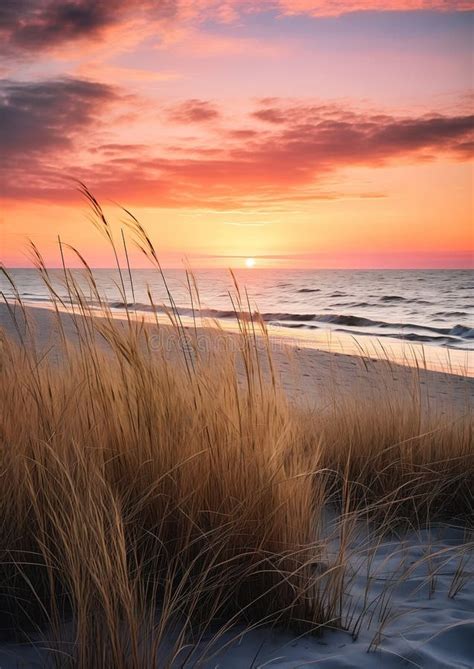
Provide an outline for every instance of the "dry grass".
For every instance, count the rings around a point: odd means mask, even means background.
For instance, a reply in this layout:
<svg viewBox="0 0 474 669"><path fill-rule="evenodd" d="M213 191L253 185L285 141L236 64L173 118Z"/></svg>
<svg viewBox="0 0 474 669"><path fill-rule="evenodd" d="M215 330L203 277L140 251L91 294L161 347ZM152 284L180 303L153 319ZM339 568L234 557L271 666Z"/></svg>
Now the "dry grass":
<svg viewBox="0 0 474 669"><path fill-rule="evenodd" d="M55 660L59 666L137 668L199 662L192 651L198 641L207 638L203 655L211 655L224 631L237 625L281 624L306 631L344 624L346 613L347 553L353 527L362 519L376 522L384 532L404 521L420 526L441 515L469 517L472 512L472 422L466 414L449 420L423 416L415 388L402 405L384 396L376 406L354 400L334 403L324 414L314 414L290 404L274 379L269 345L263 355L256 343L267 336L264 325L248 315L240 317L240 348L200 355L195 347L197 331L184 329L171 296L169 315L180 355L169 356L151 346L150 331L127 311L128 325L119 328L104 304L101 318L94 315L70 272L65 271L77 337L76 344L67 340L59 310L67 307L55 292L39 254L35 250L38 267L58 309L57 329L64 334L48 356L34 345L35 335L19 322L20 345L3 339L0 356L0 607L5 623L28 634L47 623ZM331 506L340 514L337 551L329 563L324 520ZM132 232L160 273L159 260L143 228L133 219ZM98 225L113 245L113 238L99 204L88 193ZM243 315L246 299L236 287L235 310ZM91 272L89 289L96 302L102 302ZM190 295L199 303L197 290L189 276ZM69 639L65 638L63 621L69 621Z"/></svg>

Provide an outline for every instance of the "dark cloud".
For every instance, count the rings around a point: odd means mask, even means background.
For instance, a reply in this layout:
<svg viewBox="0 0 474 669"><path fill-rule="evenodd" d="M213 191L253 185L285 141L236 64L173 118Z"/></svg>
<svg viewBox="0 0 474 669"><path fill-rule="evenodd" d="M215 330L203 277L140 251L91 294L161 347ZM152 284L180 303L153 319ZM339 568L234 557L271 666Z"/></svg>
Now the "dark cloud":
<svg viewBox="0 0 474 669"><path fill-rule="evenodd" d="M160 18L173 15L176 10L175 0L1 0L0 7L0 50L5 54L16 55L24 53L32 55L36 50L47 50L68 43L83 39L95 39L108 27L118 24L131 17L135 18L145 16Z"/></svg>
<svg viewBox="0 0 474 669"><path fill-rule="evenodd" d="M196 99L191 99L173 107L169 112L168 118L173 122L185 124L194 123L201 123L215 120L221 115L215 105L209 101Z"/></svg>
<svg viewBox="0 0 474 669"><path fill-rule="evenodd" d="M258 146L253 147L254 152L273 156L274 160L283 159L286 164L301 168L308 167L313 170L337 167L346 164L373 164L386 161L398 156L412 157L416 154L424 154L425 159L446 151L462 158L468 154L473 136L474 124L474 115L444 116L435 114L412 118L400 118L385 114L360 113L331 106L273 106L259 108L252 116L267 122L271 126L277 126L264 133L264 141Z"/></svg>
<svg viewBox="0 0 474 669"><path fill-rule="evenodd" d="M469 115L450 117L436 115L415 119L398 120L393 119L379 127L368 128L368 135L372 143L378 145L382 151L388 151L392 148L398 151L407 151L433 147L455 151L464 150L465 139L473 135L474 125L474 115Z"/></svg>
<svg viewBox="0 0 474 669"><path fill-rule="evenodd" d="M62 2L55 0L2 0L0 7L0 34L2 38L4 51L16 52L50 48L66 42L88 36L93 36L106 26L115 21L116 14L119 3L115 0L89 0Z"/></svg>
<svg viewBox="0 0 474 669"><path fill-rule="evenodd" d="M105 84L79 79L66 78L36 83L28 82L0 81L0 145L3 156L43 153L48 154L53 150L68 148L77 133L84 130L96 120L106 104L118 98L115 89Z"/></svg>
<svg viewBox="0 0 474 669"><path fill-rule="evenodd" d="M102 125L101 112L120 97L114 88L100 83L71 78L36 83L26 82L0 81L0 154L3 158L1 195L24 197L28 192L30 197L40 197L51 188L56 188L60 191L65 189L64 177L74 158L78 138L83 147L87 136L92 137L96 128Z"/></svg>

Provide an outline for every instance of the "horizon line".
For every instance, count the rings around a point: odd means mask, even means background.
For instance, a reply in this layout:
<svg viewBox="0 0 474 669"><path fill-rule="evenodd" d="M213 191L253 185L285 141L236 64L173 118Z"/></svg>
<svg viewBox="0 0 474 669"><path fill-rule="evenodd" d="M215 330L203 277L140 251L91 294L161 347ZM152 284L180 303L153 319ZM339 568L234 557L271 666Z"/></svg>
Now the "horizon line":
<svg viewBox="0 0 474 669"><path fill-rule="evenodd" d="M418 267L414 266L404 267L388 267L384 266L364 267L314 267L310 266L304 267L269 267L255 266L250 268L245 266L229 266L220 267L196 266L189 268L192 270L203 270L210 271L245 270L246 272L271 271L351 271L462 271L474 271L474 266L450 267L441 267L437 266L429 267ZM7 270L25 270L38 271L38 268L30 266L12 266L2 265ZM90 266L90 270L110 271L112 270L117 271L120 269L116 266ZM140 266L136 267L129 267L133 271L140 271L145 270L156 271L156 268L150 266L144 267ZM183 265L179 266L163 266L163 270L177 270L186 271L186 267ZM61 264L57 266L44 266L48 270L65 270ZM66 270L85 270L86 268L82 266L66 266ZM120 270L128 270L127 266L121 266Z"/></svg>

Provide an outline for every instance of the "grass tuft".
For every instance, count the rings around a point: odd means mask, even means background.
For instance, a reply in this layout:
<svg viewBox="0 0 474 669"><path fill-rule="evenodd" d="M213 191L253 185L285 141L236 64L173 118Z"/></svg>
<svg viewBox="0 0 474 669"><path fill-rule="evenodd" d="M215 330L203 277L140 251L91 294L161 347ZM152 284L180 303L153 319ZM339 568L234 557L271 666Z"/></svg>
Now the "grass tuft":
<svg viewBox="0 0 474 669"><path fill-rule="evenodd" d="M199 350L196 315L193 328L184 327L152 242L141 225L128 211L133 237L160 274L168 292L169 325L144 323L126 306L126 322L115 320L95 282L94 274L78 251L89 286L86 292L62 262L68 301L59 296L38 249L32 248L35 263L52 299L57 337L53 350L41 350L19 293L10 309L19 334L16 341L3 335L0 350L0 621L22 638L46 630L53 659L59 666L135 668L192 664L212 656L224 634L238 626L280 625L305 632L350 625L355 639L363 620L350 615L348 557L355 528L360 523L376 526L381 536L404 524L420 527L442 517L472 519L473 451L470 413L440 418L421 409L417 370L402 402L382 392L376 402L328 395L327 409L316 413L289 401L278 382L265 323L250 310L248 296L235 284L233 303L239 325L239 347ZM126 305L126 282L134 283L124 234L121 238L128 265L122 272L112 230L97 200L83 187L96 223L113 248L120 276L119 287ZM449 594L454 597L465 580L462 556ZM175 339L174 355L153 344L153 336ZM201 303L194 276L186 274L192 305ZM389 611L388 598L385 615L373 643L378 646ZM327 532L328 516L338 518L331 538ZM65 330L65 310L72 322L73 340Z"/></svg>

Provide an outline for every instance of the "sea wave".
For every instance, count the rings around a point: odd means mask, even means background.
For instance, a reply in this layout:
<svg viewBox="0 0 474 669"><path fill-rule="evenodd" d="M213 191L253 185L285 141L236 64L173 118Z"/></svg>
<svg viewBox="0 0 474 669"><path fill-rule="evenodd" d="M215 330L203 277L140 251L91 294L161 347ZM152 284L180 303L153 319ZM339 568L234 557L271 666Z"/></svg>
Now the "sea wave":
<svg viewBox="0 0 474 669"><path fill-rule="evenodd" d="M457 324L452 327L439 327L414 323L392 322L373 319L357 315L347 314L330 314L308 313L274 312L253 313L205 308L193 310L185 307L178 307L178 314L182 316L192 316L217 319L234 319L238 317L244 320L259 318L272 325L279 327L317 329L325 326L355 334L362 334L400 338L410 341L431 342L443 345L460 344L464 341L474 340L474 328L461 324ZM166 313L167 309L163 307L153 307L148 304L115 302L110 305L118 309L126 308L149 312L155 309L160 313Z"/></svg>
<svg viewBox="0 0 474 669"><path fill-rule="evenodd" d="M434 303L427 300L418 298L409 298L397 295L385 295L379 298L382 303L399 303L403 302L408 303L413 303L425 305L429 305Z"/></svg>
<svg viewBox="0 0 474 669"><path fill-rule="evenodd" d="M383 302L394 302L405 301L406 298L396 295L384 295L379 299Z"/></svg>

